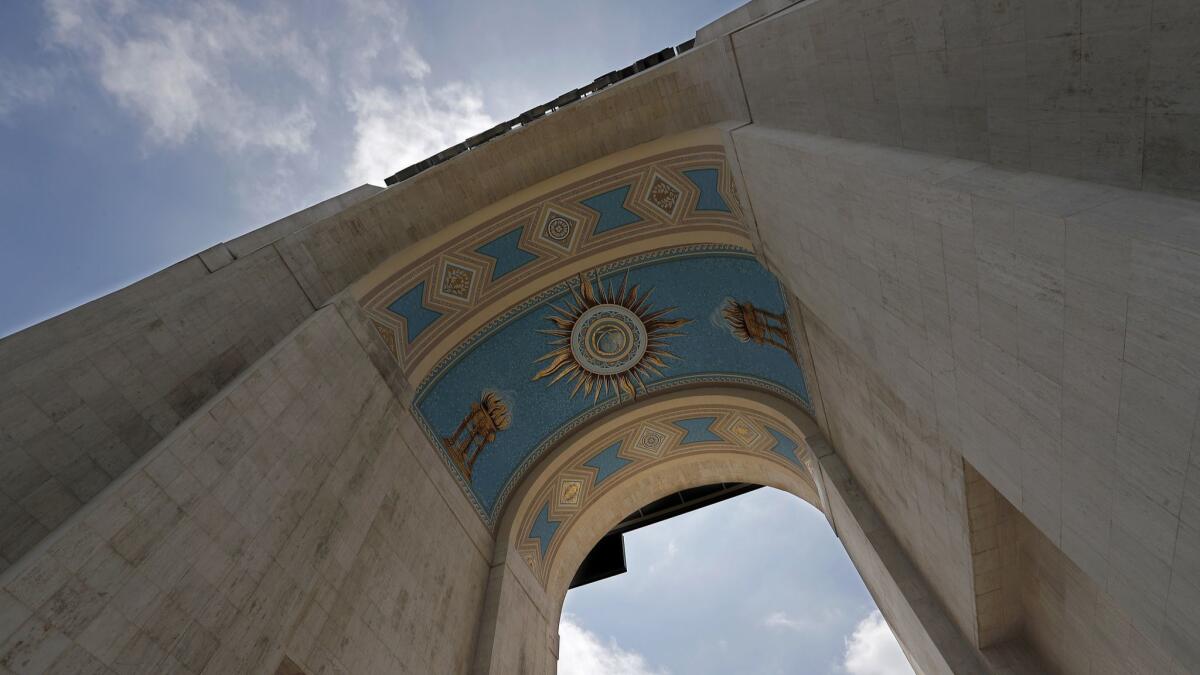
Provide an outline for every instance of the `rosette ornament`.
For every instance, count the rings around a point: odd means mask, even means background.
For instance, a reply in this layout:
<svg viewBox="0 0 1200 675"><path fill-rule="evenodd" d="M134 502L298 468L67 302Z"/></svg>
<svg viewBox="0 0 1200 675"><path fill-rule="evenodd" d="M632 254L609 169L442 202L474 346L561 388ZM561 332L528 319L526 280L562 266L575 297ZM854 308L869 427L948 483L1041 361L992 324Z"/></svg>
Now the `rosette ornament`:
<svg viewBox="0 0 1200 675"><path fill-rule="evenodd" d="M669 317L676 307L656 309L649 303L653 288L641 295L639 285L629 286L628 272L618 287L592 282L586 274L580 274L578 287L572 286L570 296L560 305L550 305L556 313L546 317L553 327L539 332L550 337L550 350L534 363L548 362L532 379L551 378L547 386L563 381L567 384L573 383L571 398L582 391L584 395L592 395L595 403L601 396L634 397L638 391L646 392L646 380L661 376L669 368L668 361L680 359L667 349L670 340L684 334L676 330L689 323L690 319Z"/></svg>

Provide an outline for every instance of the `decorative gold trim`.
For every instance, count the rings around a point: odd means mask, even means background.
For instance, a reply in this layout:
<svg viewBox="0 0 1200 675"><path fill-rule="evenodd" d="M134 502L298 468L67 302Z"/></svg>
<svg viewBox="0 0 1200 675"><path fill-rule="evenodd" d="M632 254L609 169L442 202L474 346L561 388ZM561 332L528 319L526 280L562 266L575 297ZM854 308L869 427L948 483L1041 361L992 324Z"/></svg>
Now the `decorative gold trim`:
<svg viewBox="0 0 1200 675"><path fill-rule="evenodd" d="M806 445L804 423L790 418L775 407L758 403L755 395L732 392L720 394L685 394L645 403L642 408L606 420L564 444L551 462L554 467L527 478L536 484L511 506L517 510L506 537L544 587L561 547L577 518L595 502L644 470L687 456L722 455L745 453L770 461L810 486L813 499L817 495L814 479L817 462ZM715 418L707 429L721 440L684 444L687 433L676 421L708 417ZM548 519L559 524L542 557L540 541L529 536L544 505L549 505ZM620 444L616 457L627 463L595 483L600 471L588 463L616 443ZM796 443L795 463L775 451L777 440L770 428ZM568 482L579 483L582 496L574 502L563 501L556 493ZM640 441L647 432L656 434L660 441L649 445Z"/></svg>
<svg viewBox="0 0 1200 675"><path fill-rule="evenodd" d="M523 190L524 201L502 200L506 210L487 209L452 226L436 247L423 246L420 257L395 256L352 287L369 316L379 325L392 328L397 344L389 345L410 382L416 385L448 350L495 315L530 296L585 269L645 251L683 244L710 243L750 246L750 234L742 222L740 206L730 188L729 168L722 145L706 144L677 147L650 155L644 153L663 146L649 143L640 158L624 152L625 163L595 162L584 167L608 167L588 173L573 172L573 182L547 181L537 196ZM441 315L409 345L402 329L403 319L387 309L391 302L424 280L429 291L423 305ZM593 233L599 215L580 205L580 200L627 185L631 186L624 207L642 220L598 235ZM523 228L519 248L538 257L493 281L496 260L475 250L518 228ZM701 193L681 172L695 168L716 168L721 172L718 189L731 210L727 213L693 210ZM654 179L664 179L680 192L679 201L670 217L646 198ZM566 219L571 230L561 244L544 239L540 229L557 215ZM463 284L445 288L448 264L472 271L467 297L463 297ZM685 134L690 140L720 136L715 132L706 134Z"/></svg>

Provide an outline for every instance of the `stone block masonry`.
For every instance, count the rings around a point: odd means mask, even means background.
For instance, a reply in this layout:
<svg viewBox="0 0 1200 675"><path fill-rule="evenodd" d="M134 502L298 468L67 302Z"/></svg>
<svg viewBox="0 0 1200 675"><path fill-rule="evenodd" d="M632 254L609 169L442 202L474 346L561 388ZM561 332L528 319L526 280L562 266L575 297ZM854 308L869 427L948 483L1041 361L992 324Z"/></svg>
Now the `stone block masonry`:
<svg viewBox="0 0 1200 675"><path fill-rule="evenodd" d="M272 673L286 656L307 673L431 672L551 672L557 657L553 612L532 615L524 562L493 570L491 584L514 581L483 610L495 541L409 412L413 391L353 297L353 285L511 197L628 149L709 126L721 129L758 252L797 300L792 319L803 330L819 422L855 495L825 507L885 614L897 622L909 656L932 671L1046 672L1200 672L1200 244L1197 13L1190 2L987 3L952 0L757 0L703 30L695 48L382 191L365 186L204 252L125 289L0 342L0 674L93 672ZM519 623L522 640L488 640L500 615ZM905 561L889 581L886 560Z"/></svg>
<svg viewBox="0 0 1200 675"><path fill-rule="evenodd" d="M122 291L0 341L0 461L6 470L0 485L0 565L8 566L113 480L310 314L313 310L274 249L266 248L211 275L198 258L191 258Z"/></svg>
<svg viewBox="0 0 1200 675"><path fill-rule="evenodd" d="M142 672L146 673L272 673L285 654L309 672L461 672L470 659L488 565L423 467L435 450L411 445L405 427L416 423L397 401L334 306L316 313L58 528L35 552L0 577L0 666L12 673Z"/></svg>
<svg viewBox="0 0 1200 675"><path fill-rule="evenodd" d="M1193 2L1114 1L989 3L966 0L862 1L818 0L799 3L731 34L753 123L983 161L1002 166L1196 198L1200 197L1200 78L1194 37L1200 29L1200 13Z"/></svg>
<svg viewBox="0 0 1200 675"><path fill-rule="evenodd" d="M1119 607L1145 651L1165 651L1171 667L1183 672L1200 668L1193 608L1200 604L1195 577L1197 478L1194 432L1200 411L1196 338L1199 333L1200 204L1185 199L1098 185L803 133L748 127L733 134L769 262L803 304L832 442L927 578L939 580L938 592L965 634L974 634L975 594L968 561L952 552L966 549L962 463L965 459L1065 557L1095 583L1107 606ZM1069 607L1062 613L1086 622L1087 609ZM906 489L894 489L898 472Z"/></svg>
<svg viewBox="0 0 1200 675"><path fill-rule="evenodd" d="M7 567L89 500L312 313L313 307L272 243L379 191L364 185L185 260L128 287L18 333L0 340L0 463L5 469L0 485L0 569Z"/></svg>

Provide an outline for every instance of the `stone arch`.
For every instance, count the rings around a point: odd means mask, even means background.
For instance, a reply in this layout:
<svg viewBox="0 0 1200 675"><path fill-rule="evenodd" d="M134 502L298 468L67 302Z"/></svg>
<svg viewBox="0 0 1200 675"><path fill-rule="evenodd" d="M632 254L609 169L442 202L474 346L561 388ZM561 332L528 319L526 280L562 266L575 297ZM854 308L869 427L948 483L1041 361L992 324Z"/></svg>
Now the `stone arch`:
<svg viewBox="0 0 1200 675"><path fill-rule="evenodd" d="M0 451L6 471L0 507L0 583L3 589L0 666L36 673L89 659L120 669L160 671L206 642L214 653L205 672L269 672L266 659L286 649L312 672L365 672L372 661L415 672L462 672L469 668L479 615L488 629L478 654L494 653L496 615L537 617L537 578L492 550L494 532L411 403L426 366L531 285L473 286L496 270L471 247L440 257L435 249L472 222L537 197L547 181L580 179L652 152L704 146L724 157L707 168L730 168L725 182L673 180L674 187L721 193L748 207L718 243L752 249L785 286L803 334L818 420L838 452L814 439L827 515L910 653L926 672L1015 672L970 661L1002 638L1047 659L1023 672L1195 672L1200 670L1200 456L1195 449L1197 364L1186 355L1197 334L1197 171L1178 171L1200 137L1179 133L1188 120L1157 103L1111 134L1119 118L1089 112L1075 142L1049 143L1031 153L1027 140L1045 129L1045 104L1078 85L1039 74L1060 71L1065 51L1018 29L998 51L988 30L956 32L957 64L935 100L909 88L927 56L945 53L945 2L866 3L861 13L836 0L794 4L758 0L698 32L694 49L554 112L503 135L384 190L366 185L199 253L130 287L0 341ZM359 302L400 264L424 258L445 266L420 270L385 303L411 296L464 320L429 332L424 356L397 358L396 325L371 324L378 306ZM1188 33L1185 13L1156 12L1103 31L1100 44L1173 55ZM146 579L165 591L110 650L79 637L145 598ZM1106 93L1144 100L1147 77L1115 77L1139 59L1102 58L1091 71L1122 85ZM1075 12L1048 12L1055 46L1097 40ZM1192 83L1193 54L1154 61L1151 83ZM551 255L551 282L602 261ZM892 49L831 51L821 46L886 34ZM208 639L179 639L180 617L197 619ZM984 46L985 62L1015 77L983 78L974 54ZM866 98L851 74L882 76ZM1006 91L1014 81L1032 87L1014 106ZM1015 586L1001 573L1005 558L1017 558ZM530 665L551 657L544 645L527 653ZM664 237L629 251L687 243ZM378 600L404 622L380 622ZM234 620L230 601L259 610ZM466 412L455 403L450 433ZM128 562L137 575L109 573Z"/></svg>
<svg viewBox="0 0 1200 675"><path fill-rule="evenodd" d="M416 420L413 443L430 447L467 502L460 516L491 565L475 646L476 673L554 673L558 617L571 576L595 541L628 513L668 493L713 482L738 481L778 487L820 507L840 536L835 506L824 498L829 485L841 491L841 518L854 539L852 558L893 625L900 624L904 646L931 672L978 670L977 653L949 617L938 594L944 584L929 585L809 417L821 406L800 311L786 285L767 268L737 161L725 132L711 126L621 151L501 199L384 260L350 287L348 299L379 365ZM563 349L548 327L585 325L584 299L590 294L633 311L653 292L652 310L688 326L672 336L680 358L655 376L635 397L585 392L586 405L574 403L579 381L558 382L565 373L554 353ZM634 425L649 419L667 440L681 441L685 430L670 425L681 419L712 421L696 432L707 439L669 457L642 450L643 462L628 471L637 491L616 477L600 480L601 465L584 466L589 459L623 439L608 461L622 466L636 458ZM473 411L492 395L507 413L503 429L478 427ZM732 428L735 409L759 432L754 441L736 444ZM553 490L561 480L581 502L576 518ZM797 451L789 459L775 451L782 443ZM539 536L529 536L538 519Z"/></svg>
<svg viewBox="0 0 1200 675"><path fill-rule="evenodd" d="M650 252L700 246L754 250L754 235L735 186L734 158L729 155L720 129L709 127L663 138L612 154L534 184L466 216L388 257L349 287L413 386L418 387L456 345L470 338L500 314L555 285L602 266Z"/></svg>
<svg viewBox="0 0 1200 675"><path fill-rule="evenodd" d="M810 415L794 404L767 392L741 387L704 387L661 395L600 418L562 441L523 478L497 525L492 571L477 641L475 673L555 673L557 665L557 628L566 594L576 569L595 543L627 515L646 504L677 491L718 482L746 482L780 489L806 501L825 514L837 531L834 510L853 531L875 527L879 514L848 504L856 491L852 478L837 475L839 462ZM970 664L971 650L951 629L948 617L936 605L925 607L924 616L903 616L909 620L900 630L903 647L921 652L925 664L942 664L948 672L962 672L948 663ZM901 584L923 584L918 578L901 578L907 569L895 559L854 560L875 596L894 594ZM904 602L884 609L889 613L914 611ZM661 433L658 443L646 443L646 431ZM832 505L824 486L839 485ZM682 425L678 422L704 420L703 425ZM688 443L689 435L704 437Z"/></svg>
<svg viewBox="0 0 1200 675"><path fill-rule="evenodd" d="M787 300L778 279L765 269L754 250L754 234L736 179L736 158L728 151L720 128L706 128L665 138L610 155L505 198L390 257L352 286L352 299L373 329L367 339L377 351L382 337L388 369L396 366L427 441L438 451L485 527L492 532L521 477L564 437L610 411L664 392L706 386L738 384L776 393L805 409L812 409L807 380L789 331ZM590 325L583 307L607 306L606 316L633 316L642 333L630 332L628 360L608 370L592 371L580 365L573 341L569 352L562 345L575 327ZM504 428L485 429L473 412L489 394L508 411ZM731 327L730 311L748 322L739 333Z"/></svg>
<svg viewBox="0 0 1200 675"><path fill-rule="evenodd" d="M808 434L819 434L809 415L795 405L765 393L746 388L706 388L666 394L601 419L564 441L523 481L497 528L497 551L503 546L521 557L552 597L564 596L572 574L596 540L628 514L655 499L680 490L715 482L748 482L782 489L821 509L815 459L807 444ZM538 542L528 537L545 505L558 523L550 542ZM579 485L579 497L564 501L563 491ZM678 425L680 421L703 421L689 430Z"/></svg>

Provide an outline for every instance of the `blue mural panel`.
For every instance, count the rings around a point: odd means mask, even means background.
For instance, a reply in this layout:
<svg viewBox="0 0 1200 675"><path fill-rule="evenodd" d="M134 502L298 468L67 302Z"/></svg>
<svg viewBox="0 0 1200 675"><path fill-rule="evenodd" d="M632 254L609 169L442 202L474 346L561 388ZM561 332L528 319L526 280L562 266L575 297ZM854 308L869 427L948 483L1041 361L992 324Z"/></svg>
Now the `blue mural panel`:
<svg viewBox="0 0 1200 675"><path fill-rule="evenodd" d="M549 505L547 501L541 509L531 528L529 538L538 540L542 557L545 557L547 549L560 524L558 521L553 521L549 520Z"/></svg>
<svg viewBox="0 0 1200 675"><path fill-rule="evenodd" d="M515 270L537 259L538 256L520 248L519 244L523 235L524 227L519 227L475 249L477 252L492 258L496 261L491 279L494 281Z"/></svg>
<svg viewBox="0 0 1200 675"><path fill-rule="evenodd" d="M676 420L672 423L685 431L685 437L680 441L680 445L687 445L706 442L719 442L723 440L720 436L713 432L710 427L716 421L716 417L698 417L696 418Z"/></svg>
<svg viewBox="0 0 1200 675"><path fill-rule="evenodd" d="M599 485L607 478L631 462L631 460L623 458L618 455L622 443L618 441L609 446L583 464L585 466L597 469L597 474L594 481L594 485Z"/></svg>
<svg viewBox="0 0 1200 675"><path fill-rule="evenodd" d="M592 234L601 234L624 226L638 222L642 219L635 213L625 208L625 202L632 187L627 185L583 200L580 203L597 212L600 216Z"/></svg>
<svg viewBox="0 0 1200 675"><path fill-rule="evenodd" d="M782 456L798 466L803 466L795 452L799 447L797 443L786 435L771 427L766 427L767 431L774 437L775 443L770 450Z"/></svg>
<svg viewBox="0 0 1200 675"><path fill-rule="evenodd" d="M595 315L591 320L602 329L593 345L602 354L641 347L639 340L653 342L647 354L670 352L642 383L649 392L698 383L737 384L766 389L811 408L803 375L783 339L772 335L785 332L785 305L778 283L747 250L708 245L649 254L600 269L592 278L611 296L632 296L632 287L619 294L622 283L638 287L639 304L650 324L677 318L689 320L656 336L653 329L643 336L621 332L620 316ZM473 467L463 479L486 522L491 522L508 486L558 437L598 413L629 402L628 393L618 398L616 386L602 394L572 395L573 383L550 376L534 381L558 339L546 333L571 332L549 319L579 300L582 286L575 280L546 291L492 322L438 365L418 390L415 407L432 441L445 452L448 446L442 439L466 437L465 425L480 426L472 441L479 450ZM489 413L488 401L503 401L505 418ZM691 431L698 439L711 432L706 425ZM563 370L570 370L572 354L567 354ZM731 311L742 323L730 321ZM645 395L638 385L637 396Z"/></svg>
<svg viewBox="0 0 1200 675"><path fill-rule="evenodd" d="M423 281L395 300L388 308L392 312L404 318L406 322L406 338L409 343L413 342L419 334L427 328L443 314L424 306L423 302L426 283Z"/></svg>
<svg viewBox="0 0 1200 675"><path fill-rule="evenodd" d="M730 212L730 208L721 195L718 187L719 173L717 169L706 168L702 169L686 170L682 172L701 192L695 209L699 211L711 211Z"/></svg>

